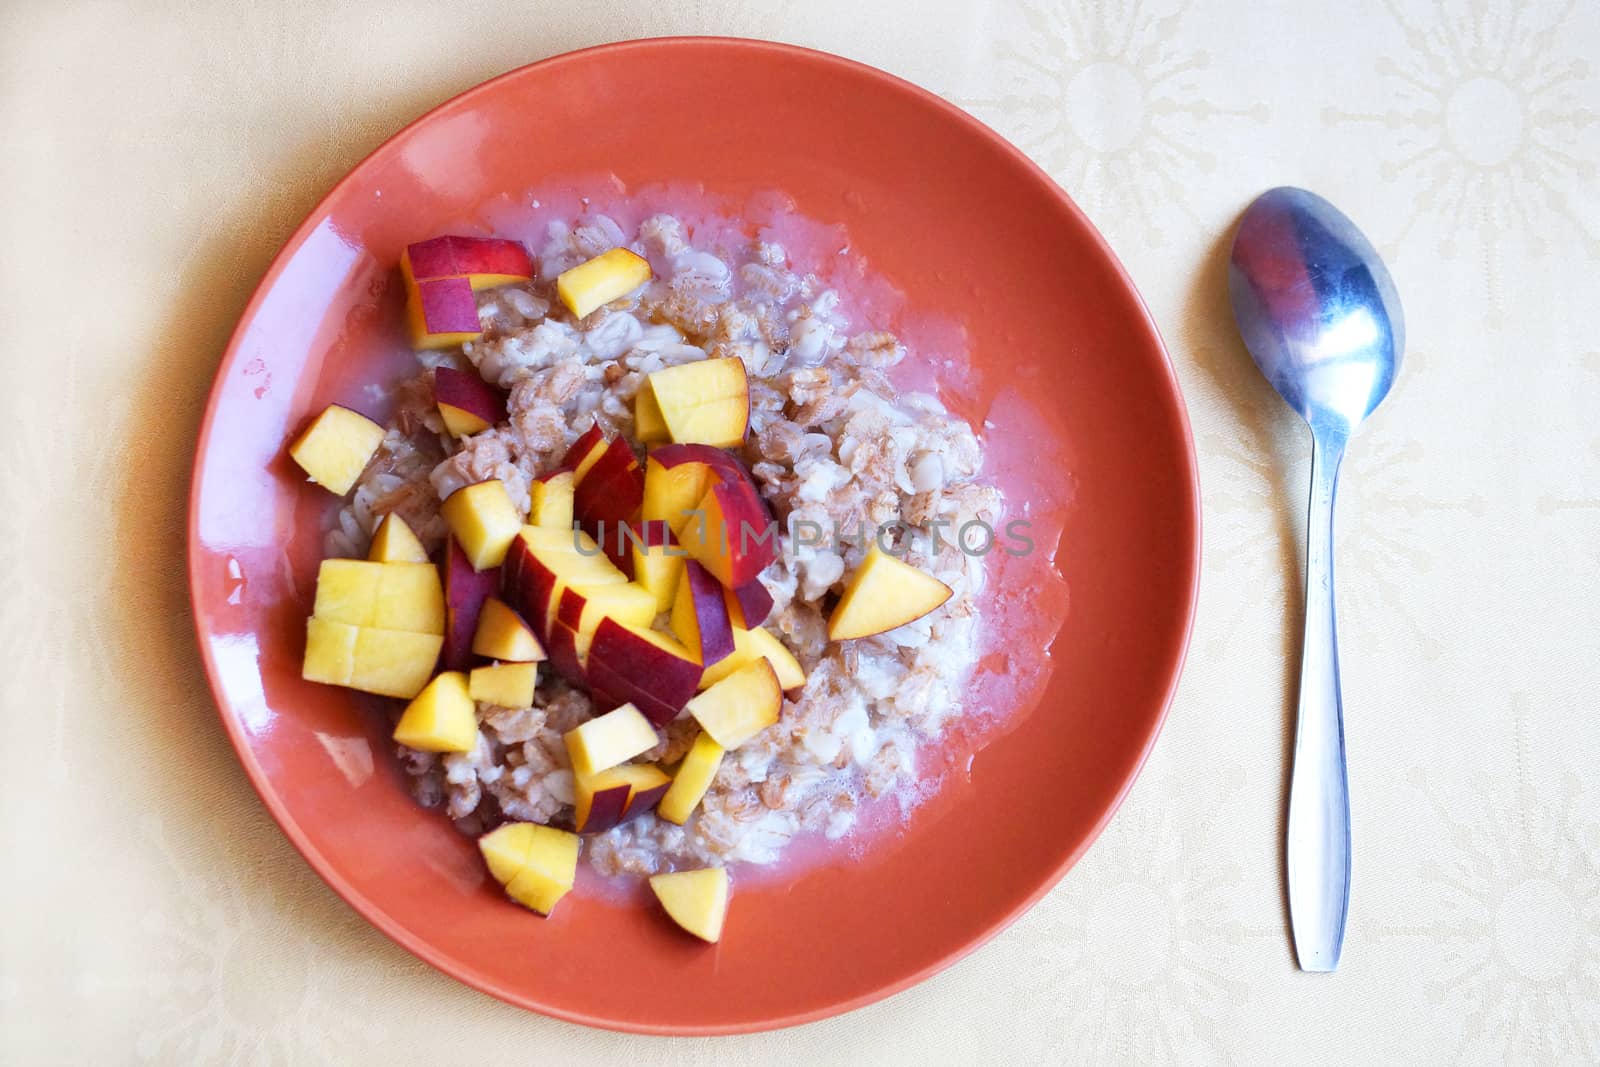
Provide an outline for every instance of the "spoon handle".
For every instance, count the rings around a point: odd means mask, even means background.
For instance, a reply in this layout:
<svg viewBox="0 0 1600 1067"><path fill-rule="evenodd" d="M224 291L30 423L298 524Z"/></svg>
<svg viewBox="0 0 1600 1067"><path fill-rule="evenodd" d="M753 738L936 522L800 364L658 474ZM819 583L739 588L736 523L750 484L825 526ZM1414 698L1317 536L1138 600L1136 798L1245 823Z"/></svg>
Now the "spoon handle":
<svg viewBox="0 0 1600 1067"><path fill-rule="evenodd" d="M1305 624L1294 758L1288 806L1286 860L1290 917L1300 969L1319 973L1337 969L1346 925L1351 858L1350 821L1337 648L1333 576L1333 518L1338 475L1346 441L1344 433L1314 428L1311 495L1308 514Z"/></svg>

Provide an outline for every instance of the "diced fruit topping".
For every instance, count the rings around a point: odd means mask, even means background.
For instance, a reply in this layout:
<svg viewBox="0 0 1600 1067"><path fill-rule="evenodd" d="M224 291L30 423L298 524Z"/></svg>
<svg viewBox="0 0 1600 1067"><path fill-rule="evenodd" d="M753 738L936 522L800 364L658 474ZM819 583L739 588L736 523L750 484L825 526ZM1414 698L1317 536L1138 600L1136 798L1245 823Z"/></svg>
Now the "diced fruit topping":
<svg viewBox="0 0 1600 1067"><path fill-rule="evenodd" d="M356 638L353 671L347 687L381 695L409 699L418 694L427 683L437 663L443 639L439 636L361 626Z"/></svg>
<svg viewBox="0 0 1600 1067"><path fill-rule="evenodd" d="M492 479L457 489L441 505L441 514L476 571L501 566L508 548L522 526L521 517L501 481Z"/></svg>
<svg viewBox="0 0 1600 1067"><path fill-rule="evenodd" d="M500 663L472 669L469 678L469 691L472 701L509 708L527 708L532 706L536 687L537 663Z"/></svg>
<svg viewBox="0 0 1600 1067"><path fill-rule="evenodd" d="M748 630L734 627L734 652L723 660L707 668L699 684L700 689L705 689L754 661L764 659L771 664L784 691L793 691L804 685L805 675L799 662L779 638L763 628Z"/></svg>
<svg viewBox="0 0 1600 1067"><path fill-rule="evenodd" d="M380 523L374 535L369 551L369 560L377 562L402 562L429 563L429 558L425 548L407 523L396 513L390 512Z"/></svg>
<svg viewBox="0 0 1600 1067"><path fill-rule="evenodd" d="M556 659L552 641L562 598L569 587L583 591L597 586L626 584L627 579L599 550L592 538L578 530L524 526L508 551L503 584L505 598L534 628L536 634L545 642L554 664Z"/></svg>
<svg viewBox="0 0 1600 1067"><path fill-rule="evenodd" d="M574 513L582 528L597 540L619 567L631 564L620 531L636 514L643 496L643 474L630 446L619 437L609 440L593 463L578 468L574 500Z"/></svg>
<svg viewBox="0 0 1600 1067"><path fill-rule="evenodd" d="M763 658L746 665L699 694L687 703L687 710L723 749L736 749L767 727L777 722L781 712L783 695L781 686L771 665Z"/></svg>
<svg viewBox="0 0 1600 1067"><path fill-rule="evenodd" d="M453 347L481 337L482 330L478 315L476 298L467 278L442 278L421 281L408 285L408 322L413 348L429 350Z"/></svg>
<svg viewBox="0 0 1600 1067"><path fill-rule="evenodd" d="M500 586L500 572L494 569L477 571L457 540L452 537L447 539L445 554L445 585L446 624L444 648L444 666L449 669L464 670L472 663L472 648L478 629L483 606Z"/></svg>
<svg viewBox="0 0 1600 1067"><path fill-rule="evenodd" d="M671 439L664 418L647 379L635 395L635 434L643 444L665 443Z"/></svg>
<svg viewBox="0 0 1600 1067"><path fill-rule="evenodd" d="M574 886L581 841L575 834L533 823L508 823L479 839L479 847L494 878L501 883L511 898L537 912L548 916L556 904Z"/></svg>
<svg viewBox="0 0 1600 1067"><path fill-rule="evenodd" d="M761 572L776 558L778 535L771 513L752 480L740 465L714 468L710 482L693 515L676 530L686 552L708 570L724 585L735 589L758 578Z"/></svg>
<svg viewBox="0 0 1600 1067"><path fill-rule="evenodd" d="M570 530L574 523L575 472L571 469L561 468L540 477L530 485L531 502L529 524L542 527Z"/></svg>
<svg viewBox="0 0 1600 1067"><path fill-rule="evenodd" d="M649 281L652 275L648 261L626 248L615 248L559 274L557 281L557 293L564 305L578 318L583 318L599 307L625 296Z"/></svg>
<svg viewBox="0 0 1600 1067"><path fill-rule="evenodd" d="M658 741L656 729L633 705L624 705L610 712L587 721L565 734L564 738L575 775L591 776L625 762L655 746Z"/></svg>
<svg viewBox="0 0 1600 1067"><path fill-rule="evenodd" d="M710 573L695 560L687 560L676 594L670 620L672 630L689 650L705 665L713 665L733 653L735 646L723 588Z"/></svg>
<svg viewBox="0 0 1600 1067"><path fill-rule="evenodd" d="M326 620L360 626L436 635L444 632L445 604L437 570L429 563L388 563L334 558L324 560L319 568L313 615Z"/></svg>
<svg viewBox="0 0 1600 1067"><path fill-rule="evenodd" d="M768 617L774 605L773 598L758 578L727 591L730 617L735 625L748 629L760 627Z"/></svg>
<svg viewBox="0 0 1600 1067"><path fill-rule="evenodd" d="M506 419L505 400L501 393L487 384L478 374L464 372L441 366L435 370L434 385L435 402L448 432L456 437L479 433Z"/></svg>
<svg viewBox="0 0 1600 1067"><path fill-rule="evenodd" d="M447 671L438 675L410 702L395 728L393 737L396 742L418 750L437 752L468 752L475 746L477 739L477 725L474 702L469 692L467 676L459 672Z"/></svg>
<svg viewBox="0 0 1600 1067"><path fill-rule="evenodd" d="M715 943L719 940L726 914L729 894L729 881L726 869L718 867L654 875L650 879L651 888L669 916L684 930L708 942Z"/></svg>
<svg viewBox="0 0 1600 1067"><path fill-rule="evenodd" d="M585 474L588 465L599 457L607 443L602 430L597 423L593 423L585 432L578 437L563 456L560 467L578 470L581 464Z"/></svg>
<svg viewBox="0 0 1600 1067"><path fill-rule="evenodd" d="M699 659L680 643L669 636L654 630L605 618L596 629L584 667L590 687L623 702L630 702L654 724L663 725L675 718L695 692L702 670Z"/></svg>
<svg viewBox="0 0 1600 1067"><path fill-rule="evenodd" d="M671 610L687 557L676 542L667 523L660 519L643 521L637 525L635 541L631 545L634 580L650 591L655 598L657 614Z"/></svg>
<svg viewBox="0 0 1600 1067"><path fill-rule="evenodd" d="M648 628L656 613L653 594L635 583L611 583L581 588L567 587L562 591L555 622L550 631L551 664L572 680L581 684L586 680L584 667L595 631L603 620L609 618L621 623Z"/></svg>
<svg viewBox="0 0 1600 1067"><path fill-rule="evenodd" d="M471 648L472 653L490 659L509 662L526 663L543 661L547 654L531 628L515 611L498 598L490 597L483 602Z"/></svg>
<svg viewBox="0 0 1600 1067"><path fill-rule="evenodd" d="M686 458L678 448L687 446L667 446L654 451L647 460L641 514L644 521L665 521L674 532L692 518L692 514L705 494L712 468L701 460Z"/></svg>
<svg viewBox="0 0 1600 1067"><path fill-rule="evenodd" d="M289 454L313 481L339 496L349 492L383 441L385 434L383 427L353 410L337 405L329 405L289 446Z"/></svg>
<svg viewBox="0 0 1600 1067"><path fill-rule="evenodd" d="M609 830L625 820L653 808L668 790L671 779L654 764L625 764L587 776L575 776L575 824L580 833L595 833Z"/></svg>
<svg viewBox="0 0 1600 1067"><path fill-rule="evenodd" d="M663 368L652 373L647 380L671 440L677 443L697 443L721 447L732 447L743 443L748 426L749 396L746 369L743 360L731 357L704 360Z"/></svg>
<svg viewBox="0 0 1600 1067"><path fill-rule="evenodd" d="M857 569L827 622L829 640L842 640L865 637L892 630L920 618L942 605L953 593L945 584L874 546Z"/></svg>
<svg viewBox="0 0 1600 1067"><path fill-rule="evenodd" d="M410 245L402 255L401 267L408 283L441 278L465 277L474 290L531 280L533 273L532 259L521 242L506 239L447 235Z"/></svg>
<svg viewBox="0 0 1600 1067"><path fill-rule="evenodd" d="M701 731L674 776L670 787L660 801L657 810L662 818L679 825L684 824L697 806L711 785L722 762L725 750L708 733Z"/></svg>

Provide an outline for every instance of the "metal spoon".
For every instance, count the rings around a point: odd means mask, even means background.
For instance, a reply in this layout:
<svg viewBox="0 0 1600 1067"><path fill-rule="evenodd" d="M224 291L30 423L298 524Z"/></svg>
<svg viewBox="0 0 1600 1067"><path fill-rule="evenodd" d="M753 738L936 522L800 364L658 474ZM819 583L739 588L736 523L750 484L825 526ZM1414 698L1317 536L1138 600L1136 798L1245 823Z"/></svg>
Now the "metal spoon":
<svg viewBox="0 0 1600 1067"><path fill-rule="evenodd" d="M1290 917L1297 957L1303 971L1333 971L1339 962L1348 908L1351 844L1333 589L1333 516L1338 474L1348 438L1389 392L1403 358L1404 318L1393 280L1373 247L1352 222L1324 199L1301 189L1282 187L1263 193L1244 213L1232 246L1228 281L1233 311L1245 344L1263 375L1312 429L1313 453L1307 540L1306 605L1295 746L1285 846Z"/></svg>

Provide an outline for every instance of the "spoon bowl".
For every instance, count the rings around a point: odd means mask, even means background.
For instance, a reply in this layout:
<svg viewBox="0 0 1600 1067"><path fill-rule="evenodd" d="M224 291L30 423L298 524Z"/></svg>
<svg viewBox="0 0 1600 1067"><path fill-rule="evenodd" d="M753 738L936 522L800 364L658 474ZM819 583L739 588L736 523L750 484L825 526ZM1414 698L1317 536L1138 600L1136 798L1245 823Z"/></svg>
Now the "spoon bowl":
<svg viewBox="0 0 1600 1067"><path fill-rule="evenodd" d="M1351 221L1326 200L1301 188L1281 187L1261 195L1246 210L1234 239L1229 274L1230 295L1234 314L1245 343L1259 369L1285 401L1314 428L1342 429L1346 436L1377 408L1392 386L1404 354L1404 320L1397 290L1377 251Z"/></svg>

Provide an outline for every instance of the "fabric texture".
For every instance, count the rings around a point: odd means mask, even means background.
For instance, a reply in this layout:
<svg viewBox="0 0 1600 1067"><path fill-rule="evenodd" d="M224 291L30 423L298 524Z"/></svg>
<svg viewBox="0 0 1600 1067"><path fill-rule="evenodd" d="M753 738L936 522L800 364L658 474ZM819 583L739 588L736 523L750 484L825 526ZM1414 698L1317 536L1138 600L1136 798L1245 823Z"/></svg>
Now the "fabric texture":
<svg viewBox="0 0 1600 1067"><path fill-rule="evenodd" d="M17 462L0 476L4 743L11 782L0 803L0 1061L7 1063L816 1063L1581 1063L1600 1059L1600 736L1600 319L1594 282L1600 250L1600 5L1569 0L1365 0L1317 6L1163 0L850 2L498 3L12 2L0 6L0 354L8 379L0 407ZM594 1032L512 1009L434 972L379 935L325 887L271 824L217 726L190 628L182 561L187 480L203 400L230 330L273 253L328 187L391 132L445 97L522 63L604 40L670 33L759 35L832 50L915 80L969 109L1043 163L1095 218L1141 288L1168 340L1194 423L1204 494L1204 581L1189 665L1164 735L1125 807L1081 864L1023 920L945 974L875 1007L778 1035L674 1042ZM1344 964L1334 977L1295 971L1281 896L1280 825L1290 744L1309 439L1249 364L1234 335L1225 296L1226 234L1254 194L1281 183L1322 191L1358 221L1389 259L1407 308L1410 346L1396 392L1351 445L1339 509L1338 588L1356 845L1354 902Z"/></svg>

